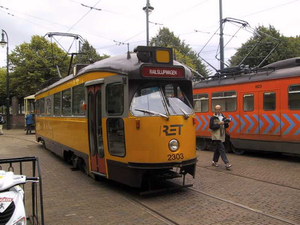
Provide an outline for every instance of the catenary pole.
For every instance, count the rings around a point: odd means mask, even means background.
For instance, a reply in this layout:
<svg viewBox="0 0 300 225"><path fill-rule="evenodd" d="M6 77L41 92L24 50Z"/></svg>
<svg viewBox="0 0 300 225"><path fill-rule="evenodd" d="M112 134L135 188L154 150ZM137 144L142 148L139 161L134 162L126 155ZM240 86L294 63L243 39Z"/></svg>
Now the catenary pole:
<svg viewBox="0 0 300 225"><path fill-rule="evenodd" d="M223 30L223 24L222 7L222 0L219 0L219 5L220 21L220 68L221 70L224 69L224 47Z"/></svg>
<svg viewBox="0 0 300 225"><path fill-rule="evenodd" d="M7 130L11 129L10 128L10 109L9 111L10 105L10 97L9 80L9 39L7 34L5 30L2 29L2 38L0 42L0 43L3 47L6 43L7 47L7 68L6 81L7 90L6 88L7 93L6 104L6 114ZM6 36L6 42L4 39L4 33Z"/></svg>

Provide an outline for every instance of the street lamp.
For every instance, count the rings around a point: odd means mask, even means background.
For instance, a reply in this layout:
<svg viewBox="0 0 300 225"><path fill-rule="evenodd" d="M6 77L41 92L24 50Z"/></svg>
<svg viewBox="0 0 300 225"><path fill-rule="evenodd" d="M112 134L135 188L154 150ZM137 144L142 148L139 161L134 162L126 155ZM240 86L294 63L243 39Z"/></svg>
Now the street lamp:
<svg viewBox="0 0 300 225"><path fill-rule="evenodd" d="M147 46L151 45L150 44L149 39L149 13L151 13L154 9L155 8L151 6L149 0L147 0L146 6L144 7L143 8L143 9L146 13L146 30L147 42Z"/></svg>
<svg viewBox="0 0 300 225"><path fill-rule="evenodd" d="M7 77L6 75L7 81L7 93L6 106L7 124L7 130L11 129L10 128L10 114L9 110L10 104L10 98L9 81L9 39L7 34L2 28L2 37L0 43L0 44L3 48L6 44L7 46ZM4 37L4 33L6 36L6 40L8 41L5 41Z"/></svg>

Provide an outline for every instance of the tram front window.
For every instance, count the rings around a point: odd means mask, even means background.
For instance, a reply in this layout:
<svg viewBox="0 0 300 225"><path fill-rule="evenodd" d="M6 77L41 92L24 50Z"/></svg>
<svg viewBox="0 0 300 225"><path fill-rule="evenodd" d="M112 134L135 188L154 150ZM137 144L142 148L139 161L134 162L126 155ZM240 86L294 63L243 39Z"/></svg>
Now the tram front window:
<svg viewBox="0 0 300 225"><path fill-rule="evenodd" d="M187 118L191 114L193 113L193 109L189 105L188 101L184 95L181 91L180 87L172 84L168 84L160 87L158 86L154 86L142 88L138 90L135 94L131 104L131 111L134 116L160 116L168 118L168 115L183 115Z"/></svg>
<svg viewBox="0 0 300 225"><path fill-rule="evenodd" d="M183 115L186 117L194 112L193 111L193 110L184 94L179 86L175 84L168 84L164 87L166 99L168 110L171 116L172 115Z"/></svg>
<svg viewBox="0 0 300 225"><path fill-rule="evenodd" d="M163 99L160 90L158 86L152 86L154 87L149 87L140 89L136 92L131 104L131 112L136 116L156 116L161 114L166 115L166 110L163 104Z"/></svg>

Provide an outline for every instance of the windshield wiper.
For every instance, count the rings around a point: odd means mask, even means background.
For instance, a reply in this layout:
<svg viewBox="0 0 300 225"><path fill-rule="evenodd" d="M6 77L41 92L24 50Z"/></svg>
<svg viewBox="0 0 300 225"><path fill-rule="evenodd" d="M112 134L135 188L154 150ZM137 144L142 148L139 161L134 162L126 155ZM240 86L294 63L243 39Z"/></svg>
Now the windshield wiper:
<svg viewBox="0 0 300 225"><path fill-rule="evenodd" d="M176 106L176 107L180 109L180 111L184 114L184 118L187 119L189 118L189 114L184 110L177 104L176 103L174 100L173 102Z"/></svg>
<svg viewBox="0 0 300 225"><path fill-rule="evenodd" d="M165 118L167 121L169 118L167 115L157 112L145 109L135 108L134 109L134 110L142 112L151 114L156 115L158 115Z"/></svg>
<svg viewBox="0 0 300 225"><path fill-rule="evenodd" d="M187 119L189 118L189 114L177 105L177 106L181 111L184 115L184 118Z"/></svg>

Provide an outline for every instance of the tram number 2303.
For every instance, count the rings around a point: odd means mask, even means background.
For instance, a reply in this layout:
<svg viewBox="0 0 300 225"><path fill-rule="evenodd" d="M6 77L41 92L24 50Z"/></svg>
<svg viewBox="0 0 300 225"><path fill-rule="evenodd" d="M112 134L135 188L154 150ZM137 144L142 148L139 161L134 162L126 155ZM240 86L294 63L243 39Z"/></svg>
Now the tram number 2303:
<svg viewBox="0 0 300 225"><path fill-rule="evenodd" d="M176 154L168 154L168 161L170 161L184 159L184 157L183 153L178 153Z"/></svg>

